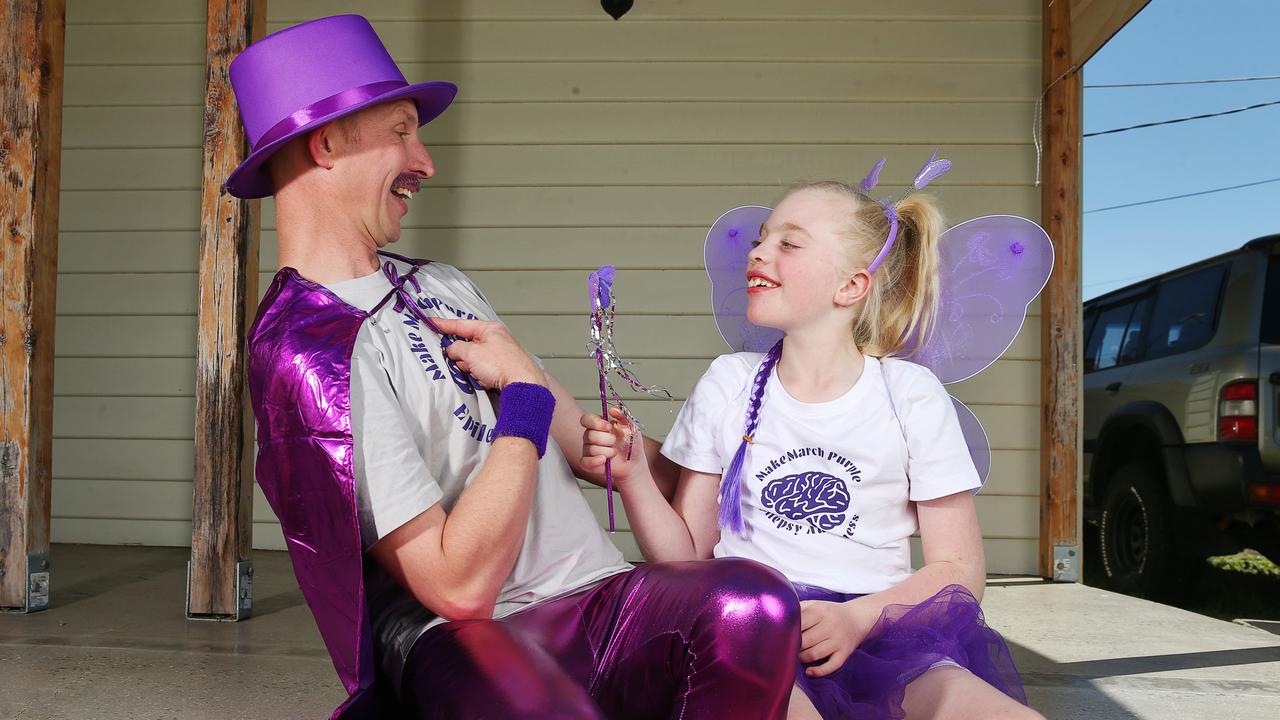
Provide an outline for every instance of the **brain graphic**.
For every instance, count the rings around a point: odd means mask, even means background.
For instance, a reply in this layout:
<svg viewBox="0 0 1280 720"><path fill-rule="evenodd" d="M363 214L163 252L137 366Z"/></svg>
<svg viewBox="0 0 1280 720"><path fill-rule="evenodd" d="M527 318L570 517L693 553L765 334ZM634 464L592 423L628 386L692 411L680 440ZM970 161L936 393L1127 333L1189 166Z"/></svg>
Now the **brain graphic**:
<svg viewBox="0 0 1280 720"><path fill-rule="evenodd" d="M850 504L850 497L846 485L836 477L818 471L812 471L786 476L773 480L765 487L761 497L764 506L781 516L793 521L802 521L822 531L830 530L842 523Z"/></svg>

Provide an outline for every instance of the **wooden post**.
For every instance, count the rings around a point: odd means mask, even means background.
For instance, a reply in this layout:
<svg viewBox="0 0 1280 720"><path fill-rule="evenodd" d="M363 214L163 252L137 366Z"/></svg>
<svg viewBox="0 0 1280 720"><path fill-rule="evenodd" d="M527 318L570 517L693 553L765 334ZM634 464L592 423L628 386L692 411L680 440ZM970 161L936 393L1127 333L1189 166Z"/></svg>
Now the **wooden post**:
<svg viewBox="0 0 1280 720"><path fill-rule="evenodd" d="M1055 245L1055 268L1041 296L1041 386L1042 406L1041 439L1040 574L1047 578L1074 581L1080 578L1081 556L1078 503L1079 461L1080 354L1081 162L1081 82L1078 68L1072 66L1070 8L1063 0L1044 0L1042 20L1043 46L1042 75L1044 88L1043 141L1042 223Z"/></svg>
<svg viewBox="0 0 1280 720"><path fill-rule="evenodd" d="M247 617L251 608L252 472L253 417L247 395L245 337L256 307L259 240L259 202L234 199L221 187L230 173L247 155L246 139L229 79L229 62L263 32L266 0L208 0L206 81L199 273L194 486L191 560L188 568L187 618L236 620Z"/></svg>
<svg viewBox="0 0 1280 720"><path fill-rule="evenodd" d="M49 569L54 339L59 208L65 14L64 0L0 0L0 610L27 612L45 609L48 603Z"/></svg>

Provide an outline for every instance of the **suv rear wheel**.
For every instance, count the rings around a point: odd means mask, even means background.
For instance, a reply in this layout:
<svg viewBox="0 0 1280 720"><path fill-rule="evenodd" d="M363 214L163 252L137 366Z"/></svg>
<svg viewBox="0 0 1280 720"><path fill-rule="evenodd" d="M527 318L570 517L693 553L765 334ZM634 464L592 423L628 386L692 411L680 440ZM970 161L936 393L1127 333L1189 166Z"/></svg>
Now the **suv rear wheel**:
<svg viewBox="0 0 1280 720"><path fill-rule="evenodd" d="M1150 469L1138 464L1127 464L1119 468L1110 478L1104 499L1099 531L1103 569L1109 585L1120 592L1151 597L1164 596L1170 588L1177 554L1173 530L1172 508Z"/></svg>

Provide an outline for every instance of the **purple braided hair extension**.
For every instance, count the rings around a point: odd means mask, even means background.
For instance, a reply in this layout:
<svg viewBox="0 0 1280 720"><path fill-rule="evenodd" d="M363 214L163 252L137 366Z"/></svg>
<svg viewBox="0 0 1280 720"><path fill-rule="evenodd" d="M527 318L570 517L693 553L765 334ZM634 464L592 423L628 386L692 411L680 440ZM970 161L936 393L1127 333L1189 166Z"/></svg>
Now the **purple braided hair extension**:
<svg viewBox="0 0 1280 720"><path fill-rule="evenodd" d="M758 426L763 395L769 377L780 356L783 342L780 338L769 350L755 376L747 411L743 438L728 468L722 478L719 501L720 501L718 523L720 528L727 529L745 539L747 535L741 507L741 490L743 470L748 446L754 442L754 434Z"/></svg>

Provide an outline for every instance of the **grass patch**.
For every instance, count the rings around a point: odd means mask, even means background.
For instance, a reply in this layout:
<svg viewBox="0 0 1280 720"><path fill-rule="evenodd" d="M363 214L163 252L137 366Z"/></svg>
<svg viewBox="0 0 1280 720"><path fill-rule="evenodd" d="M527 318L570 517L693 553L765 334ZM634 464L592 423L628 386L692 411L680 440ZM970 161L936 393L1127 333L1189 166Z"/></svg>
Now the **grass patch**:
<svg viewBox="0 0 1280 720"><path fill-rule="evenodd" d="M1280 566L1256 551L1250 549L1246 549L1233 555L1215 556L1207 559L1210 566L1220 570L1245 574L1270 577L1280 579Z"/></svg>
<svg viewBox="0 0 1280 720"><path fill-rule="evenodd" d="M1210 557L1197 575L1196 587L1184 608L1226 620L1243 617L1280 620L1280 565L1255 550L1246 549L1236 554Z"/></svg>
<svg viewBox="0 0 1280 720"><path fill-rule="evenodd" d="M1180 579L1173 596L1156 599L1161 602L1212 617L1229 621L1239 618L1280 620L1280 562L1280 553L1272 553L1270 558L1256 550L1246 549L1236 554L1215 556L1195 561L1188 559L1174 570ZM1096 529L1087 525L1084 539L1085 547L1084 582L1088 585L1108 589L1099 554Z"/></svg>

